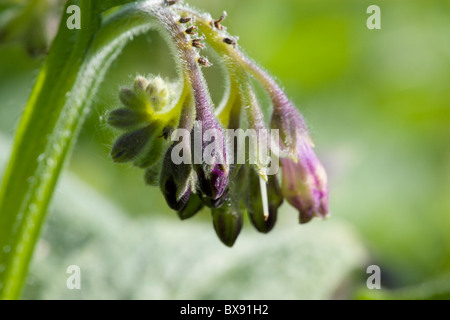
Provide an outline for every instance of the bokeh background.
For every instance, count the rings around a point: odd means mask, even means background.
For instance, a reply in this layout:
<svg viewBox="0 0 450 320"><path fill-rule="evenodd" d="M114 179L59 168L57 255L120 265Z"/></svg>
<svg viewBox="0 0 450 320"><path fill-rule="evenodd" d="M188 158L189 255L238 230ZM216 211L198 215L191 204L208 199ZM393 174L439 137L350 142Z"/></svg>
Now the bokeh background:
<svg viewBox="0 0 450 320"><path fill-rule="evenodd" d="M278 78L309 124L318 154L329 174L332 217L326 221L316 221L304 226L297 225L297 213L286 204L282 207L275 230L267 235L258 234L247 222L233 249L225 248L216 237L208 211L204 211L191 220L182 222L167 207L158 189L145 186L141 171L130 166L113 164L108 155L115 134L104 122L104 113L118 105L118 88L131 83L136 74L159 74L172 78L176 76L167 46L156 32L135 38L113 64L104 81L58 188L31 266L24 299L116 299L261 299L390 298L450 298L450 1L404 1L226 0L192 0L188 2L218 17L224 9L229 13L225 24L247 53ZM7 160L15 128L44 58L41 53L56 30L62 7L57 1L34 1L39 4L5 31L12 14L7 8L20 0L1 0L0 8L0 171ZM214 101L220 102L224 85L217 62L206 73ZM382 272L382 291L366 290L366 267L379 264ZM381 7L382 30L368 30L366 8L374 3ZM82 290L67 290L68 265L79 265L82 273Z"/></svg>

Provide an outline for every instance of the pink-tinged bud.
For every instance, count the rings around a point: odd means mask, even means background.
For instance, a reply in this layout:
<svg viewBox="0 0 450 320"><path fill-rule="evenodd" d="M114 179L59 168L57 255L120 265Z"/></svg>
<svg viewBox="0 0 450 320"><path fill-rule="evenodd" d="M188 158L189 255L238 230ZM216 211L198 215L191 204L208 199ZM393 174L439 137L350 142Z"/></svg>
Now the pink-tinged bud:
<svg viewBox="0 0 450 320"><path fill-rule="evenodd" d="M297 136L297 160L296 162L290 158L284 158L280 159L282 167L282 194L290 204L299 210L300 216L300 223L307 223L314 217L318 217L325 218L328 214L328 194L327 175L322 165L315 154L311 143L308 137Z"/></svg>
<svg viewBox="0 0 450 320"><path fill-rule="evenodd" d="M222 198L226 190L228 183L228 172L225 166L221 164L217 164L213 166L201 165L195 165L194 167L196 170L198 177L199 184L199 188L203 195L211 199L212 203Z"/></svg>
<svg viewBox="0 0 450 320"><path fill-rule="evenodd" d="M299 210L300 215L299 219L302 224L310 221L314 217L326 218L328 214L328 194L327 175L322 165L313 150L314 146L311 139L304 120L302 116L288 99L285 94L273 80L266 77L266 85L271 88L270 93L274 107L271 123L272 129L280 129L280 150L282 151L280 159L282 170L282 194L290 204Z"/></svg>

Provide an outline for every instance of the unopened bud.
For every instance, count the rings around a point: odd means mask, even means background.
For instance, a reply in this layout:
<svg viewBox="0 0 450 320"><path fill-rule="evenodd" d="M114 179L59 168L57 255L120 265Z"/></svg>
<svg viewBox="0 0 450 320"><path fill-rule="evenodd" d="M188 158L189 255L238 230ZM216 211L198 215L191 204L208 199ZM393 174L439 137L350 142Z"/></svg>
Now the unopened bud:
<svg viewBox="0 0 450 320"><path fill-rule="evenodd" d="M112 158L114 162L118 162L120 163L132 161L143 149L147 143L152 133L152 129L151 126L145 126L147 127L122 135L114 144L111 153Z"/></svg>
<svg viewBox="0 0 450 320"><path fill-rule="evenodd" d="M128 109L117 109L110 112L107 120L108 124L116 128L121 129L125 129L132 128L138 125L143 123L146 119L145 114Z"/></svg>
<svg viewBox="0 0 450 320"><path fill-rule="evenodd" d="M299 215L300 223L308 223L314 216L324 218L328 215L328 190L326 173L322 165L317 158L308 139L304 138L297 141L297 163L289 158L281 159L282 169L282 191L283 195L291 205L299 210Z"/></svg>
<svg viewBox="0 0 450 320"><path fill-rule="evenodd" d="M247 197L246 202L249 216L252 223L259 232L266 233L270 232L276 223L278 209L283 202L283 198L281 192L276 176L268 176L268 182L266 183L254 169L250 168L248 176L250 186L247 190ZM267 184L265 188L260 187L261 183ZM267 194L263 195L261 190L266 190ZM267 200L267 204L263 203ZM264 211L268 209L268 213Z"/></svg>
<svg viewBox="0 0 450 320"><path fill-rule="evenodd" d="M242 228L243 222L243 212L237 210L232 204L228 202L221 207L216 209L212 209L212 215L214 228L217 235L223 243L229 247L233 246Z"/></svg>

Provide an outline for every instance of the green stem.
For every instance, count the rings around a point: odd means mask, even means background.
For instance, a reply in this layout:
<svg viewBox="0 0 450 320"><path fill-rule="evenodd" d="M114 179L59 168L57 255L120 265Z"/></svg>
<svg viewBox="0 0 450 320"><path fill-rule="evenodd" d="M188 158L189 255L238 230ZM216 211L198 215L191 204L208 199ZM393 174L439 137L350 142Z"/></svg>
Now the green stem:
<svg viewBox="0 0 450 320"><path fill-rule="evenodd" d="M181 7L177 9L180 14L186 16L190 16L194 18L200 32L204 33L206 37L206 41L220 54L232 75L237 79L239 83L244 83L248 82L248 74L252 75L264 88L274 102L283 102L288 100L283 91L275 80L255 62L241 51L238 46L227 44L224 40L225 37L232 39L232 38L225 30L221 30L214 28L212 23L213 19L208 15L200 14L189 8ZM277 108L284 103L274 103L274 108ZM240 70L235 74L236 70Z"/></svg>
<svg viewBox="0 0 450 320"><path fill-rule="evenodd" d="M110 0L100 4L96 1L82 0L76 2L71 0L67 5L78 4L83 14L81 30L67 30L64 17L47 59L38 77L17 130L11 158L3 179L0 195L0 299L17 299L20 295L30 261L47 209L61 170L72 147L91 104L92 98L110 64L118 55L127 41L137 34L150 29L148 15L136 14L131 19L129 13L137 11L133 5L127 6L102 25L100 11L108 9L108 5L116 5L129 1Z"/></svg>

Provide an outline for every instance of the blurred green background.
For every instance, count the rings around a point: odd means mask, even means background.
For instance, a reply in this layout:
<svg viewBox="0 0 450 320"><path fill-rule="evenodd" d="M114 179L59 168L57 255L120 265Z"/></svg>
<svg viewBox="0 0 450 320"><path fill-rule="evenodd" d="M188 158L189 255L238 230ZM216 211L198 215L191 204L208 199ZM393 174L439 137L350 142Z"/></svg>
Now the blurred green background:
<svg viewBox="0 0 450 320"><path fill-rule="evenodd" d="M181 222L167 207L158 189L145 186L141 171L130 166L113 164L108 155L115 133L104 122L104 112L118 106L118 87L130 84L136 74L159 74L173 78L177 76L167 46L156 32L135 38L111 67L102 85L55 196L49 218L36 251L24 297L31 299L88 298L179 299L217 298L228 299L271 299L385 297L450 297L450 101L450 1L374 1L226 0L192 0L188 2L218 17L224 9L229 13L225 24L247 53L278 78L309 124L318 154L329 174L331 219L297 226L297 215L287 204L283 205L275 231L267 235L258 234L247 222L234 248L225 248L216 237L206 210L192 220ZM38 45L29 41L34 24L1 41L0 49L0 161L5 165L15 128L44 58L29 56ZM224 83L217 63L205 71L215 104L221 100ZM380 265L382 272L382 291L374 293L364 290L367 277L366 268L372 264ZM82 289L70 291L66 286L66 267L73 264L80 265L82 273ZM368 30L366 8L374 3L381 7L382 30ZM60 11L56 5L48 15L37 14L52 36ZM8 18L5 11L0 12L0 24Z"/></svg>

